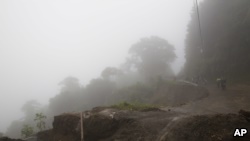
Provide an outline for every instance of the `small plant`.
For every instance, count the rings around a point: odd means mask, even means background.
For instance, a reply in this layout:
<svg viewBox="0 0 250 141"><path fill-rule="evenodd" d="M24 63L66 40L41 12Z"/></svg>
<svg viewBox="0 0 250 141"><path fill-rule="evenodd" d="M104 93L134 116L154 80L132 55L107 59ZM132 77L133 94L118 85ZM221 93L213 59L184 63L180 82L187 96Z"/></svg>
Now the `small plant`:
<svg viewBox="0 0 250 141"><path fill-rule="evenodd" d="M23 127L21 131L21 133L22 137L26 138L32 136L30 135L34 134L34 130L33 127L30 126L26 124L24 125L23 126Z"/></svg>
<svg viewBox="0 0 250 141"><path fill-rule="evenodd" d="M38 131L43 131L46 127L45 119L48 118L42 113L36 113L36 116L34 120L35 121L38 123L36 124L38 129L40 130Z"/></svg>

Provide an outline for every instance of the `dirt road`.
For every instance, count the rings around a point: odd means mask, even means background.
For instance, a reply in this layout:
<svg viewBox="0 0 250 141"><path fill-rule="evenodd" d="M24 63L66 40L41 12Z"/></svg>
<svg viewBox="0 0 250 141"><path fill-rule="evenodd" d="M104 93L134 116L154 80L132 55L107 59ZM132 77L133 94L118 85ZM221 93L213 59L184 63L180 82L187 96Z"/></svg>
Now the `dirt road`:
<svg viewBox="0 0 250 141"><path fill-rule="evenodd" d="M239 85L229 86L226 90L222 90L216 87L215 85L213 86L209 85L211 86L204 86L208 89L209 93L208 97L204 98L200 100L187 103L184 105L177 107L168 108L164 108L164 110L168 110L169 109L175 111L182 112L188 114L199 114L197 115L206 114L229 113L237 113L240 109L249 110L250 110L250 86L244 85Z"/></svg>

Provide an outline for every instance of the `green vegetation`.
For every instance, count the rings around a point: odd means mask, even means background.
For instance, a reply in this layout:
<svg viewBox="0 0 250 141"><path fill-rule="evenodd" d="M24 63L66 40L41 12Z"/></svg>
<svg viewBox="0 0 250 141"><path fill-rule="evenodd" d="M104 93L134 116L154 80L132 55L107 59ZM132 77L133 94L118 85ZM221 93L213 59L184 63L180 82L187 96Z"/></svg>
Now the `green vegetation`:
<svg viewBox="0 0 250 141"><path fill-rule="evenodd" d="M159 107L159 106L147 104L141 103L136 103L138 102L133 103L121 102L121 103L114 105L113 105L110 107L122 110L126 110L141 111L145 111L149 110L158 109Z"/></svg>
<svg viewBox="0 0 250 141"><path fill-rule="evenodd" d="M30 137L33 133L34 135L34 131L33 127L30 126L26 124L24 125L23 126L23 127L21 131L21 136L25 138Z"/></svg>
<svg viewBox="0 0 250 141"><path fill-rule="evenodd" d="M113 99L113 103L117 103L117 101L121 101L134 102L134 101L142 103L148 103L150 99L153 95L153 88L149 86L142 83L135 83L137 84L126 87L120 89L115 92L114 93L109 99Z"/></svg>
<svg viewBox="0 0 250 141"><path fill-rule="evenodd" d="M44 130L46 127L45 119L48 118L42 113L36 113L36 116L34 120L35 122L36 120L37 124L36 123L37 127L39 130L40 131Z"/></svg>

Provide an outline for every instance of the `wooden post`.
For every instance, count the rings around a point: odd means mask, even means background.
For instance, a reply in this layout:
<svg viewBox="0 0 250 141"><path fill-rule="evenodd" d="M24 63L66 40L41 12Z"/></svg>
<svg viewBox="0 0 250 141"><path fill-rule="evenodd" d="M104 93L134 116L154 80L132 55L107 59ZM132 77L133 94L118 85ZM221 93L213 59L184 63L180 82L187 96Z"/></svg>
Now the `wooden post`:
<svg viewBox="0 0 250 141"><path fill-rule="evenodd" d="M83 126L83 112L80 113L81 121L81 141L84 141Z"/></svg>

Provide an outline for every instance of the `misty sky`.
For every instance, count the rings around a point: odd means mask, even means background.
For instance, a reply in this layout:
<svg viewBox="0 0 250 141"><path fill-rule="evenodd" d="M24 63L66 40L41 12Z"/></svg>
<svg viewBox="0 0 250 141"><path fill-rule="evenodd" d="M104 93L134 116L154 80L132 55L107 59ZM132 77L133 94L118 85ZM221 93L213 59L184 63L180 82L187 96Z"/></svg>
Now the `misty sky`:
<svg viewBox="0 0 250 141"><path fill-rule="evenodd" d="M27 0L20 1L0 0L0 62L1 66L0 71L0 132L5 130L12 120L21 118L22 114L19 108L28 100L35 99L44 104L48 103L49 98L55 96L59 91L58 83L68 76L74 76L78 78L82 85L86 85L90 79L99 77L101 72L105 67L110 66L119 67L125 60L128 50L132 44L136 43L140 38L155 35L165 39L175 46L178 58L173 65L173 69L178 73L184 62L184 41L186 33L187 23L189 22L191 9L193 5L193 0L90 0L83 1L47 0L43 0L39 1Z"/></svg>

